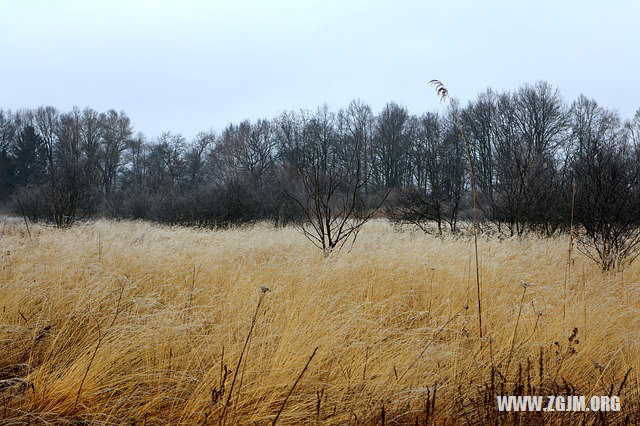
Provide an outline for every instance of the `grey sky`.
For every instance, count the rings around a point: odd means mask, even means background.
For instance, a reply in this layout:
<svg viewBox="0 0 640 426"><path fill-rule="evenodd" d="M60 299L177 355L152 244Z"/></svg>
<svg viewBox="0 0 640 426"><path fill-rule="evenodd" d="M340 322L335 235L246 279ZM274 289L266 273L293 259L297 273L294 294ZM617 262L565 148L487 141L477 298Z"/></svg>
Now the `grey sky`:
<svg viewBox="0 0 640 426"><path fill-rule="evenodd" d="M68 110L74 105L102 110L113 108L128 112L136 129L153 138L166 129L190 138L200 130L220 130L231 121L275 116L284 109L315 108L325 102L336 109L359 97L377 110L393 99L415 113L441 108L427 80L439 78L448 86L451 94L465 103L487 87L513 90L523 83L544 79L560 89L568 101L583 93L628 118L640 107L640 0L604 1L302 1L108 1L0 0L0 108L34 107L45 104Z"/></svg>

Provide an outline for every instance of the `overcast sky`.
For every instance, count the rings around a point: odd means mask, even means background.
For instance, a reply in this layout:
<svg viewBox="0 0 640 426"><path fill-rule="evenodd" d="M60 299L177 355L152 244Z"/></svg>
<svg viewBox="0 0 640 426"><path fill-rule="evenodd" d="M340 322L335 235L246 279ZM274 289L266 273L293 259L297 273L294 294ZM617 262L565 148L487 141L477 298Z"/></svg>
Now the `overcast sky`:
<svg viewBox="0 0 640 426"><path fill-rule="evenodd" d="M567 101L583 93L628 118L640 107L640 0L598 1L301 1L232 1L0 0L0 109L53 105L66 111L73 106L125 110L132 119L135 129L153 138L166 129L192 138L199 130L221 130L226 124L246 118L271 118L283 110L316 107L326 102L335 110L360 97L377 111L392 99L416 113L442 108L427 81L437 77L447 85L451 94L465 103L489 86L500 90L543 79L558 87Z"/></svg>

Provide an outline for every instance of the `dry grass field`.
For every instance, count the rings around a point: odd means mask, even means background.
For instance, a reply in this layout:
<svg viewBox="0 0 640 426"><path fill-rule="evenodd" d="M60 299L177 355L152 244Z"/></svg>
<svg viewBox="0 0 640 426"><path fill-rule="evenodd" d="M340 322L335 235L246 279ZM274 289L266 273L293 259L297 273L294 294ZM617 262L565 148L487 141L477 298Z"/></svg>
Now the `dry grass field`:
<svg viewBox="0 0 640 426"><path fill-rule="evenodd" d="M638 412L640 359L640 261L622 273L602 274L597 266L577 251L564 294L568 238L480 239L484 339L479 340L472 239L448 237L443 239L408 230L400 232L381 220L368 224L350 251L346 250L326 258L294 229L262 226L217 231L166 227L140 222L96 222L62 230L34 225L31 240L20 223L0 223L0 423L195 424L269 424L276 420L282 424L405 424L514 422L623 421ZM497 413L495 399L498 394L621 395L623 411L619 413Z"/></svg>

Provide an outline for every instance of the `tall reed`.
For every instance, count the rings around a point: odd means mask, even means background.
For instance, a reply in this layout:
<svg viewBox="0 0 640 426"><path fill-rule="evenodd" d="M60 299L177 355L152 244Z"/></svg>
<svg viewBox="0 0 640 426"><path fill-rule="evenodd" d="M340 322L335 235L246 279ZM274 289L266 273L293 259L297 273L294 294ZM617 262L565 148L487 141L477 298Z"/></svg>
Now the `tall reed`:
<svg viewBox="0 0 640 426"><path fill-rule="evenodd" d="M481 291L478 246L477 229L477 197L475 183L475 178L471 156L462 126L458 115L456 106L449 94L448 90L441 81L434 79L429 82L436 86L436 91L442 102L449 98L450 104L461 138L466 155L470 174L473 205L473 230L475 254L476 280L479 332L479 336L481 340L483 335L482 318Z"/></svg>
<svg viewBox="0 0 640 426"><path fill-rule="evenodd" d="M574 230L574 218L575 196L576 187L575 176L572 180L571 212L570 221L569 244L568 252L567 265L564 281L563 306L563 319L567 318L566 317L566 308L567 286L567 282L570 278L571 270L572 252L574 244L574 240L573 236Z"/></svg>

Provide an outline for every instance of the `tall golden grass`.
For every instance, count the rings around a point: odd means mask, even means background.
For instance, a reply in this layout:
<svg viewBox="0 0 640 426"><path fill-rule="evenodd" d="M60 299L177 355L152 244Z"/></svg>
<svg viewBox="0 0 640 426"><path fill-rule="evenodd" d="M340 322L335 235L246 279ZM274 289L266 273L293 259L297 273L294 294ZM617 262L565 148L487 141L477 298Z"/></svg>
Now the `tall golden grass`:
<svg viewBox="0 0 640 426"><path fill-rule="evenodd" d="M410 230L398 231L380 219L366 225L353 249L325 257L293 229L277 229L265 225L219 231L164 227L140 222L97 222L60 230L33 225L31 241L19 223L0 223L0 419L6 423L35 422L173 424L267 424L276 421L282 424L388 424L444 422L479 423L502 421L601 421L600 415L589 413L496 413L496 394L533 394L620 395L624 412L605 414L620 419L638 412L640 344L640 292L638 263L620 274L606 274L579 253L575 255L565 299L566 239L517 238L505 239L482 237L484 343L480 345L476 324L473 238L439 238Z"/></svg>

